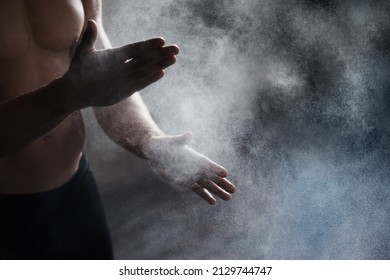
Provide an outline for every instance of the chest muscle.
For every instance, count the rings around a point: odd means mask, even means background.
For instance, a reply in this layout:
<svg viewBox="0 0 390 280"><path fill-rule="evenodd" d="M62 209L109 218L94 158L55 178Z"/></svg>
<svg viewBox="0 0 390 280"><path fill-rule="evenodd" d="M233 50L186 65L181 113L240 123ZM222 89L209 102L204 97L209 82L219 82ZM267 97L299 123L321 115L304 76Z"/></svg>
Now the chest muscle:
<svg viewBox="0 0 390 280"><path fill-rule="evenodd" d="M0 59L8 59L28 53L34 48L39 48L50 51L62 51L70 48L72 44L79 36L84 26L84 12L81 0L14 0L10 1L0 1Z"/></svg>

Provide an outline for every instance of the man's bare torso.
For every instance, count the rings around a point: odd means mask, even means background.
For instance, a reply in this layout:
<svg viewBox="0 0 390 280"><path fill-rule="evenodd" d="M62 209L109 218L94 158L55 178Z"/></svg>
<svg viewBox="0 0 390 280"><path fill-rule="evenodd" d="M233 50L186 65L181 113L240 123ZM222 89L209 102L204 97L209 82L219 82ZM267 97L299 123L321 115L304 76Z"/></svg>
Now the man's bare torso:
<svg viewBox="0 0 390 280"><path fill-rule="evenodd" d="M11 0L13 1L0 1L0 102L10 100L18 96L39 88L62 76L67 70L70 63L72 50L85 25L85 11L81 0ZM0 159L0 193L31 193L45 191L58 187L68 181L77 169L84 142L84 127L80 112L75 112L62 122L58 127L31 144L19 150Z"/></svg>

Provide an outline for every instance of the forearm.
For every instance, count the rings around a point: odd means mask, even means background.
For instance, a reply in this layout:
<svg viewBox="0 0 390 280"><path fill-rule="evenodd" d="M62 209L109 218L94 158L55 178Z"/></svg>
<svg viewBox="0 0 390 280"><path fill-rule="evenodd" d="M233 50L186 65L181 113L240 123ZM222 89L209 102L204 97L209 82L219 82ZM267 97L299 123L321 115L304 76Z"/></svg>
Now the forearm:
<svg viewBox="0 0 390 280"><path fill-rule="evenodd" d="M75 104L71 104L69 100L65 97L68 95L61 79L59 79L40 89L30 92L8 101L0 103L0 129L1 133L0 142L0 157L5 156L31 143L53 129L59 124L71 113L76 109Z"/></svg>
<svg viewBox="0 0 390 280"><path fill-rule="evenodd" d="M113 106L103 107L95 107L94 110L97 120L104 131L112 140L127 150L142 158L148 158L145 154L145 145L150 138L154 136L160 136L164 135L152 118L149 113L149 112L138 93Z"/></svg>

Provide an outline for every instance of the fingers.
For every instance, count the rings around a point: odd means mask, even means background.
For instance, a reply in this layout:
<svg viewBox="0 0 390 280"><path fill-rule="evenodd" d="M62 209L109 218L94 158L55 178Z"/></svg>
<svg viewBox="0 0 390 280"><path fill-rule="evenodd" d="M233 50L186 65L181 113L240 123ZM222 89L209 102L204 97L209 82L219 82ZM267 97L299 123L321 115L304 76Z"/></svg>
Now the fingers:
<svg viewBox="0 0 390 280"><path fill-rule="evenodd" d="M124 53L129 57L134 57L154 49L159 49L163 47L166 41L162 38L154 38L147 40L125 45L117 49Z"/></svg>
<svg viewBox="0 0 390 280"><path fill-rule="evenodd" d="M231 194L234 194L237 190L235 186L228 180L226 178L216 177L215 178L209 179L209 180L213 182L218 186L227 192Z"/></svg>
<svg viewBox="0 0 390 280"><path fill-rule="evenodd" d="M169 56L164 58L163 58L159 60L156 60L155 63L158 62L157 65L162 68L164 69L176 63L176 56ZM148 64L146 61L144 65L147 66L151 64L154 62L151 62Z"/></svg>
<svg viewBox="0 0 390 280"><path fill-rule="evenodd" d="M228 173L226 169L220 165L210 160L208 161L210 162L208 165L206 171L207 169L207 174L210 174L207 176L211 176L211 178L216 175L222 177L227 177L228 175Z"/></svg>
<svg viewBox="0 0 390 280"><path fill-rule="evenodd" d="M175 55L178 54L179 50L177 46L170 46L162 47L165 43L162 38L155 38L153 39L124 46L120 48L112 49L99 52L98 53L101 59L100 61L104 61L112 67L111 74L115 75L124 79L125 88L132 92L140 90L155 82L164 76L164 69L176 63L176 59Z"/></svg>
<svg viewBox="0 0 390 280"><path fill-rule="evenodd" d="M144 82L149 80L151 78L149 77L159 76L161 79L164 75L164 69L168 66L164 67L159 65L153 65L155 66L151 66L148 68L143 69L137 72L133 72L127 73L126 78L128 82L130 87L138 83L144 83Z"/></svg>
<svg viewBox="0 0 390 280"><path fill-rule="evenodd" d="M224 200L227 201L231 200L232 198L231 194L229 193L221 187L214 183L213 181L209 180L205 179L207 180L200 180L202 181L198 182L198 185L211 192L219 197Z"/></svg>
<svg viewBox="0 0 390 280"><path fill-rule="evenodd" d="M194 192L206 201L211 205L215 205L216 204L216 200L208 191L197 184L194 184L191 189Z"/></svg>
<svg viewBox="0 0 390 280"><path fill-rule="evenodd" d="M159 64L149 66L148 68L144 68L140 70L132 72L133 71L122 70L128 73L125 76L125 82L127 90L132 91L130 92L138 91L146 87L152 83L160 79L164 76L164 69L170 65L175 63L175 60L169 60Z"/></svg>
<svg viewBox="0 0 390 280"><path fill-rule="evenodd" d="M216 200L211 193L212 193L219 197L225 201L228 201L232 199L232 193L236 192L235 186L225 178L220 178L217 180L213 181L206 179L201 179L196 183L195 183L191 189L210 204L212 205L216 204Z"/></svg>
<svg viewBox="0 0 390 280"><path fill-rule="evenodd" d="M146 78L139 82L134 85L131 85L131 88L128 89L129 91L134 92L139 91L145 88L155 82L156 82L161 79L164 75L164 71L162 69L161 71L154 73Z"/></svg>
<svg viewBox="0 0 390 280"><path fill-rule="evenodd" d="M176 45L164 46L165 42L163 38L155 38L148 40L126 45L116 49L122 53L128 58L140 58L146 61L150 60L152 61L157 59L158 61L162 57L170 56L174 56L179 53L179 49Z"/></svg>
<svg viewBox="0 0 390 280"><path fill-rule="evenodd" d="M176 56L178 53L178 48L175 46L168 46L161 49L156 49L145 52L144 53L134 57L127 63L128 69L129 71L140 70L145 69L151 66L158 65L164 69L176 62ZM129 59L127 56L125 60Z"/></svg>

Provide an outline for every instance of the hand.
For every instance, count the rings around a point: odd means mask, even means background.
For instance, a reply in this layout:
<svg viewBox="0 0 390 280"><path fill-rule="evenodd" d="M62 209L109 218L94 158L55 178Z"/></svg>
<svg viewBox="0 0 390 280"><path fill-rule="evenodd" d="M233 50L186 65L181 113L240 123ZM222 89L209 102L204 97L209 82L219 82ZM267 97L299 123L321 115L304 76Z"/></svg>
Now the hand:
<svg viewBox="0 0 390 280"><path fill-rule="evenodd" d="M189 187L197 194L212 205L216 204L216 200L212 194L216 195L226 201L230 200L236 189L234 185L226 179L227 175L226 169L212 161L205 156L195 151L186 145L190 141L192 137L190 133L186 133L178 136L168 136L152 137L146 146L145 153L149 159L153 169L167 181L176 185Z"/></svg>
<svg viewBox="0 0 390 280"><path fill-rule="evenodd" d="M90 20L79 44L76 49L69 69L63 78L67 81L71 88L70 92L76 106L82 108L90 106L107 106L112 105L128 97L138 91L157 81L163 77L165 68L175 63L179 50L177 46L164 46L165 42L162 38L156 38L145 41L127 45L117 48L100 51L97 51L94 46L97 36L97 26L95 22Z"/></svg>

